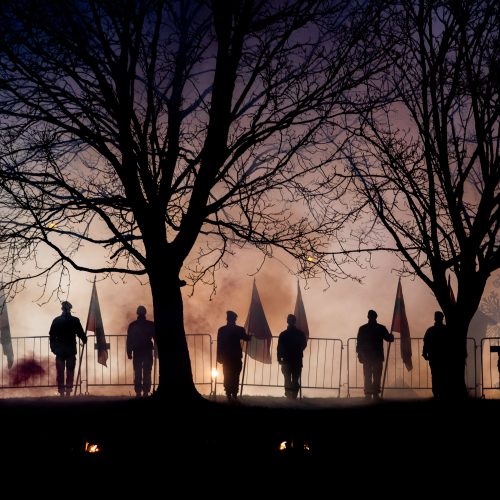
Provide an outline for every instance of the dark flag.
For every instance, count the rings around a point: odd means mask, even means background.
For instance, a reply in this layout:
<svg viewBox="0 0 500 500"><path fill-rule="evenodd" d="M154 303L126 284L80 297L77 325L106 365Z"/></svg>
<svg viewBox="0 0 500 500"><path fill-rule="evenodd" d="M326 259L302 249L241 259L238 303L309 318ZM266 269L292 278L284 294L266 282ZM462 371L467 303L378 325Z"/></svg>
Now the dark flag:
<svg viewBox="0 0 500 500"><path fill-rule="evenodd" d="M411 340L408 322L405 309L405 305L402 290L401 279L399 279L398 284L393 316L391 330L391 332L399 332L400 336L401 356L404 364L409 372L413 368L412 361L412 355Z"/></svg>
<svg viewBox="0 0 500 500"><path fill-rule="evenodd" d="M2 345L4 355L7 357L7 365L9 369L13 366L14 358L10 328L7 309L7 304L4 295L3 288L0 288L0 341Z"/></svg>
<svg viewBox="0 0 500 500"><path fill-rule="evenodd" d="M85 331L95 332L96 344L96 348L98 351L97 359L100 364L107 367L108 351L109 346L106 341L101 313L98 299L95 278L94 279L88 317Z"/></svg>
<svg viewBox="0 0 500 500"><path fill-rule="evenodd" d="M246 319L245 326L246 333L252 336L251 341L247 343L246 348L247 355L256 360L267 364L271 364L271 353L270 351L272 338L272 334L265 315L254 278L251 301L248 314Z"/></svg>
<svg viewBox="0 0 500 500"><path fill-rule="evenodd" d="M297 294L294 312L294 316L296 317L296 327L301 330L305 333L307 340L309 337L309 331L307 319L304 305L303 303L299 283L297 280Z"/></svg>

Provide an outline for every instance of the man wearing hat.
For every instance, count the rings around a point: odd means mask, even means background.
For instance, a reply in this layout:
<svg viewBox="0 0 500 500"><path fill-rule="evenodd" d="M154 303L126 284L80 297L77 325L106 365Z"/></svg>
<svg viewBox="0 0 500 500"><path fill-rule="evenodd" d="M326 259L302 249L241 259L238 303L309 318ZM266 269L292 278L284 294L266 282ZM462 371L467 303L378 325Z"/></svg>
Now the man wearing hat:
<svg viewBox="0 0 500 500"><path fill-rule="evenodd" d="M51 351L56 357L56 378L58 390L60 396L70 396L73 388L74 374L76 363L76 355L77 353L76 340L77 335L84 344L88 341L79 319L71 315L72 304L65 300L61 304L62 314L53 320L49 332L49 339Z"/></svg>
<svg viewBox="0 0 500 500"><path fill-rule="evenodd" d="M128 325L126 346L128 359L133 359L134 379L134 386L136 397L147 397L151 389L152 382L153 352L154 346L155 330L153 321L147 320L146 315L147 311L143 305L137 306L137 319Z"/></svg>
<svg viewBox="0 0 500 500"><path fill-rule="evenodd" d="M237 315L234 311L226 311L227 324L219 328L217 338L217 361L223 365L224 385L225 390L228 401L237 401L237 397L239 386L239 379L242 368L242 350L241 341L249 341L251 336L247 335L243 327L236 325Z"/></svg>
<svg viewBox="0 0 500 500"><path fill-rule="evenodd" d="M358 331L356 349L359 361L363 364L364 382L364 391L366 399L377 399L380 397L382 372L384 359L384 350L383 341L394 342L394 335L388 332L387 328L377 322L377 313L373 310L369 310L367 316L369 322L361 326Z"/></svg>

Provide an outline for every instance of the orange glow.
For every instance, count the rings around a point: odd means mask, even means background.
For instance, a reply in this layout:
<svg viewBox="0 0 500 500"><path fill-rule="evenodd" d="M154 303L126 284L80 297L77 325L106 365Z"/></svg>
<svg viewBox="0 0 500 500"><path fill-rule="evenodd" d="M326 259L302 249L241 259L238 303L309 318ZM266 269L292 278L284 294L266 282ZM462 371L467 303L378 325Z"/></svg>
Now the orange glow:
<svg viewBox="0 0 500 500"><path fill-rule="evenodd" d="M101 452L101 448L96 444L92 444L87 441L85 443L84 451L88 453L97 453Z"/></svg>

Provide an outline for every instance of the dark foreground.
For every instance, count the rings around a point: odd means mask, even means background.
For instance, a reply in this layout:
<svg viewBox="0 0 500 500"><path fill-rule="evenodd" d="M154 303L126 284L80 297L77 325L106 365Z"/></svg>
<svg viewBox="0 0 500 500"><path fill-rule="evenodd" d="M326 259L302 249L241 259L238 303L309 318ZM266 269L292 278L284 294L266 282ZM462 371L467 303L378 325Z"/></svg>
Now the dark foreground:
<svg viewBox="0 0 500 500"><path fill-rule="evenodd" d="M260 405L231 406L206 400L193 404L176 405L151 399L141 400L77 397L68 400L55 398L0 400L1 421L2 485L16 478L16 486L42 494L44 489L55 497L84 496L116 498L142 490L142 497L187 498L202 493L208 498L246 496L260 492L264 498L281 494L308 492L308 497L343 496L358 498L365 495L413 498L417 495L473 491L477 495L487 491L498 492L500 464L500 400L474 400L444 404L433 401L384 401L372 404L334 404L330 407L267 407ZM84 451L85 442L101 446L101 453L90 454ZM279 450L281 442L286 442L287 449Z"/></svg>

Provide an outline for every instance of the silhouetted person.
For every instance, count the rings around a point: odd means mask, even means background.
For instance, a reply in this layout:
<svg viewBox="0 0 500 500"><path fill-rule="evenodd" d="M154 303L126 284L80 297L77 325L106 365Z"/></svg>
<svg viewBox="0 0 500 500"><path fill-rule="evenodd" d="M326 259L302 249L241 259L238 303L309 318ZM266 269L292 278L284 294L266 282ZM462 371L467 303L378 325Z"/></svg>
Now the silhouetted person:
<svg viewBox="0 0 500 500"><path fill-rule="evenodd" d="M127 336L126 349L128 358L133 360L134 378L134 386L136 397L147 397L151 389L151 379L153 363L153 355L155 331L154 324L152 321L146 319L146 308L141 305L137 307L137 319L129 324L127 332Z"/></svg>
<svg viewBox="0 0 500 500"><path fill-rule="evenodd" d="M76 337L79 337L84 344L88 341L79 319L71 315L72 304L64 300L61 304L62 314L53 320L49 332L49 339L51 351L56 357L56 380L60 396L70 396L73 388L75 365L76 367L76 356L77 352Z"/></svg>
<svg viewBox="0 0 500 500"><path fill-rule="evenodd" d="M357 352L359 361L363 364L364 382L364 391L366 399L379 399L381 388L381 380L384 358L384 352L383 341L394 342L394 335L390 334L384 325L378 324L377 320L378 314L373 310L369 310L367 316L369 321L358 329L356 352Z"/></svg>
<svg viewBox="0 0 500 500"><path fill-rule="evenodd" d="M444 385L446 374L446 346L448 338L448 327L443 323L444 319L444 314L440 311L436 311L434 315L435 324L428 328L424 335L422 356L429 362L431 372L432 386L432 390L434 398L441 398L445 389Z"/></svg>
<svg viewBox="0 0 500 500"><path fill-rule="evenodd" d="M296 327L296 317L292 314L287 315L287 329L280 333L278 340L277 351L277 356L284 378L285 395L287 398L296 399L300 388L300 382L303 363L303 352L307 345L307 338L304 332Z"/></svg>
<svg viewBox="0 0 500 500"><path fill-rule="evenodd" d="M237 401L237 397L239 388L239 379L242 368L242 346L241 341L247 341L251 340L251 336L247 335L243 327L236 325L237 315L234 311L226 311L227 324L218 329L217 340L217 362L222 364L223 367L224 387L228 401Z"/></svg>

